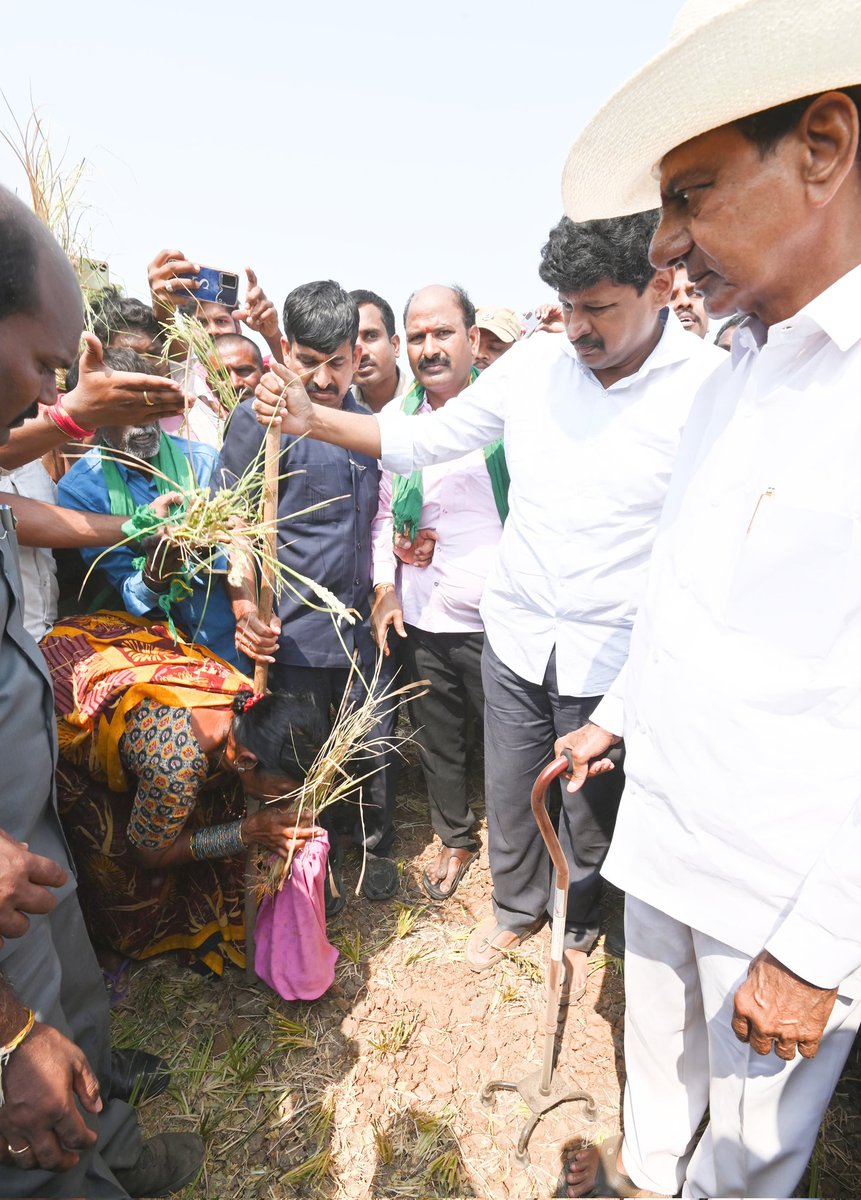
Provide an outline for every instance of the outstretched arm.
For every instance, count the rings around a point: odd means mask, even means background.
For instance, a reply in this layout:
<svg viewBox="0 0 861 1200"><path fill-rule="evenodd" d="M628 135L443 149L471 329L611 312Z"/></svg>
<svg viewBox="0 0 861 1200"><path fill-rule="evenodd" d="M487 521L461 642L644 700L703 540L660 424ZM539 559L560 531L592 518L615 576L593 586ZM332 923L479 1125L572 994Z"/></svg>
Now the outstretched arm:
<svg viewBox="0 0 861 1200"><path fill-rule="evenodd" d="M381 442L379 425L375 416L347 412L311 402L300 379L286 367L278 363L272 363L270 371L265 374L257 388L253 406L259 422L266 426L274 419L280 419L283 434L294 436L307 436L376 458L381 456Z"/></svg>

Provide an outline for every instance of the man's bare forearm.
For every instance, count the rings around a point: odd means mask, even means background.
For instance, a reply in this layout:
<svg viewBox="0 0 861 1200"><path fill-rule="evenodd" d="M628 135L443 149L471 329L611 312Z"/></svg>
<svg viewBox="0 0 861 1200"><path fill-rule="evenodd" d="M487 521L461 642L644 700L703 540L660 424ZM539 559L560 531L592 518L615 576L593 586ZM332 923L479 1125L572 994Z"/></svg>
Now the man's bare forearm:
<svg viewBox="0 0 861 1200"><path fill-rule="evenodd" d="M16 517L18 541L22 546L56 548L73 548L111 546L123 540L122 527L125 517L75 511L13 494L2 493L0 502L8 503Z"/></svg>
<svg viewBox="0 0 861 1200"><path fill-rule="evenodd" d="M313 403L310 436L317 439L378 459L381 454L381 438L379 425L375 416L347 412Z"/></svg>

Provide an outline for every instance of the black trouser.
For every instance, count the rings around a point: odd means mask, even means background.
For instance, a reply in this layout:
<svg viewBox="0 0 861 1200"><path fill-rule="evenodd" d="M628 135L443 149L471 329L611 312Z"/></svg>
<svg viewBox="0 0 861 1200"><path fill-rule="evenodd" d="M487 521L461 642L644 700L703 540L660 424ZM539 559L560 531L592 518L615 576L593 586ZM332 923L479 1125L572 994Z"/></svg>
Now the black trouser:
<svg viewBox="0 0 861 1200"><path fill-rule="evenodd" d="M356 845L381 854L390 848L394 838L393 820L395 783L391 751L375 752L371 759L360 754L352 761L352 772L357 778L374 771L361 785L361 809L348 800L336 804L321 815L320 824L331 832L349 831ZM284 690L309 694L331 726L331 713L339 708L347 686L350 672L347 668L318 668L276 663L271 665L269 677L271 690ZM384 703L382 716L368 738L392 739L396 716L391 704ZM358 707L367 695L361 679L357 673L350 688L350 698ZM391 673L383 669L377 690L386 686ZM366 663L362 668L364 680L370 685L372 669Z"/></svg>
<svg viewBox="0 0 861 1200"><path fill-rule="evenodd" d="M484 633L431 633L406 624L407 640L397 639L410 680L427 679L431 685L426 695L411 702L409 707L428 791L431 825L443 844L448 847L474 849L476 845L472 830L475 818L468 804L466 780L468 723L473 710L482 717L484 701L481 679L481 659L484 640Z"/></svg>
<svg viewBox="0 0 861 1200"><path fill-rule="evenodd" d="M531 811L531 789L539 772L552 760L555 739L584 725L602 697L571 697L558 694L555 650L551 655L542 685L530 683L506 668L486 640L483 659L483 680L485 699L485 771L490 865L493 883L493 907L499 926L520 933L545 912L552 916L552 866ZM589 780L573 795L562 788L559 839L570 868L565 948L590 951L599 933L600 870L609 847L625 777L620 763L613 772Z"/></svg>

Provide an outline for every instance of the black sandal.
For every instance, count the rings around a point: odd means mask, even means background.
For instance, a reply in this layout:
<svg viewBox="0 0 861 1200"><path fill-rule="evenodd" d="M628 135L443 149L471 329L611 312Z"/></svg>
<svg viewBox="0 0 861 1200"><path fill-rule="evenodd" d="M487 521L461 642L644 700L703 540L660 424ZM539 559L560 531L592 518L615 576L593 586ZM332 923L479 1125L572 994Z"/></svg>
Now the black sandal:
<svg viewBox="0 0 861 1200"><path fill-rule="evenodd" d="M455 847L442 847L450 852L446 861L446 869L452 857L456 858L459 864L458 869L454 876L448 889L444 891L439 885L440 881L433 881L426 870L422 875L421 885L426 894L435 901L442 902L454 895L465 873L472 862L477 856L477 851L471 851L465 848ZM461 853L467 856L460 858Z"/></svg>

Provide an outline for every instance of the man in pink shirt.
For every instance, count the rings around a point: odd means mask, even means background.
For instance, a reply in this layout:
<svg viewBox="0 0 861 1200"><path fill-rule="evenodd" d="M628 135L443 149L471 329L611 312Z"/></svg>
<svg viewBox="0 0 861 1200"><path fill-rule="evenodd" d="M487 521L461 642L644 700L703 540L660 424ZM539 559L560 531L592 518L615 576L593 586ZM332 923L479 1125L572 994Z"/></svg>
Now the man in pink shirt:
<svg viewBox="0 0 861 1200"><path fill-rule="evenodd" d="M389 626L404 641L397 647L409 678L430 680L429 693L411 704L428 792L431 822L442 846L422 878L422 887L432 899L442 901L452 896L477 850L466 786L467 727L472 710L483 716L481 661L484 637L479 605L486 575L495 554L507 501L507 474L500 474L501 446L495 456L477 449L451 462L429 466L406 477L382 473L378 514L372 527L375 600L371 621L376 642L386 650ZM431 286L412 294L404 315L408 356L415 380L404 396L391 401L418 416L434 411L469 386L474 374L478 339L474 306L459 287Z"/></svg>

